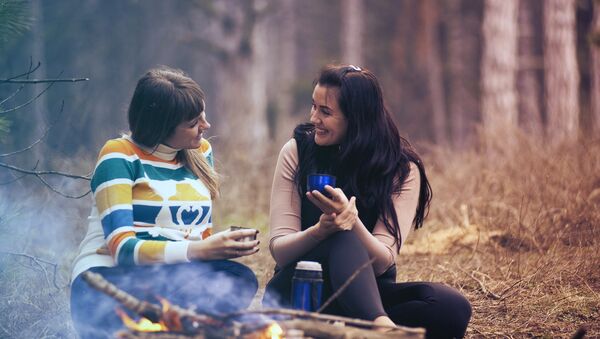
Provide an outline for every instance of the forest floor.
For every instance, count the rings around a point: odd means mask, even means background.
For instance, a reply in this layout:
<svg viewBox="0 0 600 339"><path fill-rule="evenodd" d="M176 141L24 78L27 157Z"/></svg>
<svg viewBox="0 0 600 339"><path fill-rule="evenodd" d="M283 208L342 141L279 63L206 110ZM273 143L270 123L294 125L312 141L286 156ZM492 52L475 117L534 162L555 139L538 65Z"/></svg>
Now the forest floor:
<svg viewBox="0 0 600 339"><path fill-rule="evenodd" d="M587 142L550 149L521 136L515 150L505 149L503 144L488 144L486 153L476 150L457 154L444 149L429 148L426 152L425 162L434 194L430 212L424 227L410 234L397 259L398 281L432 281L445 283L460 290L472 303L473 313L467 332L468 338L522 338L526 337L569 338L580 328L585 328L590 338L600 337L600 208L600 142ZM263 287L272 275L273 262L268 251L268 235L264 232L260 235L263 247L257 258L242 260L255 270Z"/></svg>
<svg viewBox="0 0 600 339"><path fill-rule="evenodd" d="M473 315L466 334L470 338L570 338L580 327L586 327L589 338L600 337L600 256L597 249L600 242L600 140L549 149L522 136L513 151L502 145L487 144L485 148L457 153L438 148L421 148L434 195L429 215L423 228L411 233L397 259L398 281L432 281L445 283L460 290L472 303ZM15 209L8 200L0 200L0 231L10 234L0 240L0 338L75 338L70 320L68 301L68 276L78 243L85 233L84 223L73 230L73 220L81 220L89 210L89 200L67 206L49 192L39 195L45 203L35 202L44 209L35 214L26 209ZM240 259L256 272L262 290L271 276L274 263L268 252L268 203L272 171L277 157L275 149L262 168L248 170L251 166L225 166L222 194L215 219L223 225L237 224L260 228L261 251L257 255ZM231 153L220 162L224 165L252 161ZM55 215L59 207L64 219L50 220L46 215ZM41 223L54 226L32 228ZM19 197L12 195L10 201L18 201ZM240 204L250 200L254 204Z"/></svg>

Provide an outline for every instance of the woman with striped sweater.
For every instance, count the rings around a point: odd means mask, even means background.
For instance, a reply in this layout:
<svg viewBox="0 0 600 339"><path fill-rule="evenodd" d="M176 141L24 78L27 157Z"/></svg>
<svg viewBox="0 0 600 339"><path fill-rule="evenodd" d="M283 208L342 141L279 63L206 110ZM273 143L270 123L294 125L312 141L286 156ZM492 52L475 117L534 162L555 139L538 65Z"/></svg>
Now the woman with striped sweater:
<svg viewBox="0 0 600 339"><path fill-rule="evenodd" d="M123 325L115 312L116 302L109 297L90 288L81 277L81 273L88 270L99 273L123 290L143 300L157 303L156 296L162 297L180 306L197 308L205 312L230 312L248 306L257 289L257 278L247 266L226 259L250 255L258 252L258 241L237 241L243 238L255 234L256 230L242 230L212 234L212 201L218 194L217 175L213 168L212 148L202 133L211 126L206 119L204 93L195 82L180 71L164 67L150 70L139 80L127 112L131 134L108 141L100 151L91 184L94 201L87 234L82 242L73 268L71 296L71 312L75 327L82 338L109 337Z"/></svg>

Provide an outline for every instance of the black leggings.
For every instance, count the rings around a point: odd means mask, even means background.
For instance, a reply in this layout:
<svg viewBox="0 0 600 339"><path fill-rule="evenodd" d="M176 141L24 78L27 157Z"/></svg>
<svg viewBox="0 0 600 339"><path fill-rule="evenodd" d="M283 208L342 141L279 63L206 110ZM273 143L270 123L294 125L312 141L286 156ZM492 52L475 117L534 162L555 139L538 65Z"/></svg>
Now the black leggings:
<svg viewBox="0 0 600 339"><path fill-rule="evenodd" d="M471 314L471 306L464 296L454 289L438 283L419 282L395 283L396 270L395 266L376 278L371 265L361 271L353 281L324 312L350 317L372 320L379 316L388 315L396 324L413 327L424 327L427 332L427 338L460 338L464 336ZM324 241L299 260L319 261L323 267L323 303L336 290L360 267L369 260L368 254L357 237L353 232L338 232ZM263 304L272 307L290 307L291 283L295 267L294 263L277 271L267 285Z"/></svg>

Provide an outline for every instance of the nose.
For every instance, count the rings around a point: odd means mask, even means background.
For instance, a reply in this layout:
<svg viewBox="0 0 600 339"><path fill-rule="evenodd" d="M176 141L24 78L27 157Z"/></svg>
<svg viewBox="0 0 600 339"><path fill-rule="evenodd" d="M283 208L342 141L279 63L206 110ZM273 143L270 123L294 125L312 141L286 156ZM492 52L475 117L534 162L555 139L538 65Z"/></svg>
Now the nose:
<svg viewBox="0 0 600 339"><path fill-rule="evenodd" d="M317 124L319 121L316 110L312 109L311 108L310 117L310 122L314 124Z"/></svg>
<svg viewBox="0 0 600 339"><path fill-rule="evenodd" d="M211 124L206 120L202 120L199 124L199 129L201 130L205 130L210 128L211 126Z"/></svg>

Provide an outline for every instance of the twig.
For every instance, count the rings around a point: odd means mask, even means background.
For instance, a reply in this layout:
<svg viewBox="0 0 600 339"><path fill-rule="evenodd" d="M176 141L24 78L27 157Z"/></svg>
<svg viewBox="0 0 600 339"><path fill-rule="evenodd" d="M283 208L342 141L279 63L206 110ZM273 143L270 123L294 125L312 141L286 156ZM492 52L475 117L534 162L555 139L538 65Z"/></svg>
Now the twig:
<svg viewBox="0 0 600 339"><path fill-rule="evenodd" d="M363 270L374 262L376 258L374 257L372 258L366 262L360 267L348 278L344 284L342 284L338 290L329 297L316 312L316 313L320 313L344 291L349 285L358 275Z"/></svg>
<svg viewBox="0 0 600 339"><path fill-rule="evenodd" d="M39 79L23 80L1 79L0 78L0 83L13 83L26 84L47 83L72 82L90 81L89 80L89 78L72 78L70 79Z"/></svg>
<svg viewBox="0 0 600 339"><path fill-rule="evenodd" d="M26 85L21 85L16 91L1 101L0 100L0 105L4 104L4 103L12 98L18 94L25 86Z"/></svg>
<svg viewBox="0 0 600 339"><path fill-rule="evenodd" d="M20 253L5 251L0 251L1 254L5 254L10 255L26 257L36 264L43 272L47 282L50 286L50 282L48 278L48 273L46 269L40 264L42 263L53 266L53 283L54 287L58 290L62 289L57 282L57 270L58 264L24 253Z"/></svg>
<svg viewBox="0 0 600 339"><path fill-rule="evenodd" d="M0 111L0 114L4 114L15 111L24 107L32 103L33 102L51 88L55 83L56 82L51 82L47 87L34 97L28 101L23 104L14 107L10 109Z"/></svg>
<svg viewBox="0 0 600 339"><path fill-rule="evenodd" d="M361 319L350 318L346 317L305 311L301 310L286 309L268 308L263 309L253 310L244 310L228 314L227 317L233 317L248 314L262 314L285 315L295 317L312 319L324 321L342 322L342 323L373 328L385 328L401 330L412 333L422 333L425 331L420 328L414 328L399 326L392 326L376 324L375 322Z"/></svg>
<svg viewBox="0 0 600 339"><path fill-rule="evenodd" d="M503 298L492 292L487 289L482 281L477 278L471 273L470 273L459 267L460 270L469 276L478 283L480 288L485 295L495 300L500 300Z"/></svg>
<svg viewBox="0 0 600 339"><path fill-rule="evenodd" d="M70 178L91 181L91 173L85 176L77 175L56 171L42 171L28 170L4 163L0 162L0 166L17 172L35 176L39 180L47 187L54 192L64 197L74 199L79 199L88 195L91 191L91 189L80 195L72 195L64 193L60 191L48 183L42 176L45 175L56 175L65 177Z"/></svg>
<svg viewBox="0 0 600 339"><path fill-rule="evenodd" d="M81 176L83 175L78 175L57 171L40 171L28 170L0 162L0 166L17 172L22 173L28 174L36 176L49 175L56 175L70 178L91 181L91 175Z"/></svg>
<svg viewBox="0 0 600 339"><path fill-rule="evenodd" d="M93 288L112 297L124 306L139 315L144 317L153 322L164 321L171 330L173 325L184 326L178 330L192 331L202 325L222 327L224 325L222 321L212 316L198 314L191 310L181 308L177 305L171 304L167 312L163 312L162 307L139 299L127 293L105 279L100 274L89 271L82 273L82 278ZM192 328L184 328L187 322Z"/></svg>
<svg viewBox="0 0 600 339"><path fill-rule="evenodd" d="M64 100L62 100L61 103L60 109L58 112L56 117L52 123L48 126L47 127L42 136L38 139L25 148L15 151L7 153L1 154L0 153L0 158L2 157L6 157L22 153L29 150L39 143L45 138L52 127L59 121L60 117L64 111Z"/></svg>
<svg viewBox="0 0 600 339"><path fill-rule="evenodd" d="M25 76L29 77L28 76L34 72L41 66L41 62L38 61L38 63L33 69L32 67L33 63L31 57L30 59L30 63L29 70L26 72L22 74L8 78L10 80L20 78Z"/></svg>
<svg viewBox="0 0 600 339"><path fill-rule="evenodd" d="M44 178L40 176L36 176L44 185L54 192L64 197L72 199L79 199L84 197L91 193L91 189L79 195L71 195L60 191L48 183Z"/></svg>

